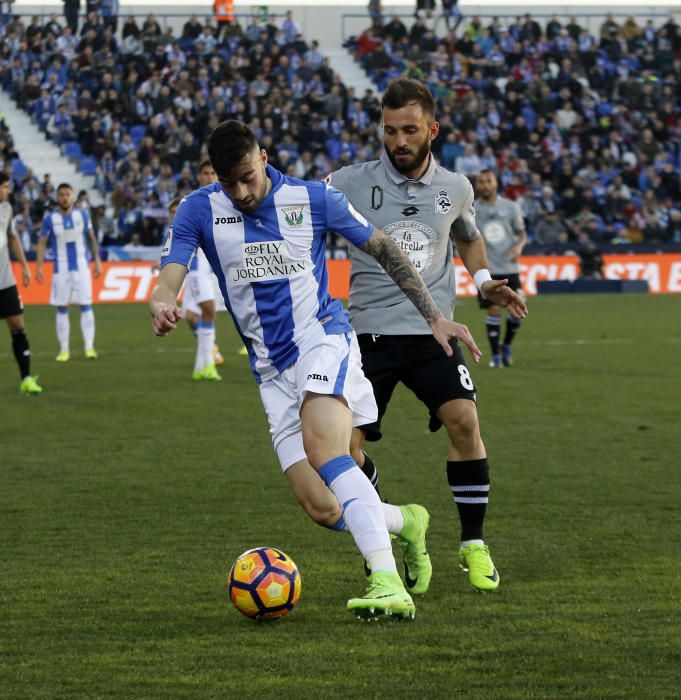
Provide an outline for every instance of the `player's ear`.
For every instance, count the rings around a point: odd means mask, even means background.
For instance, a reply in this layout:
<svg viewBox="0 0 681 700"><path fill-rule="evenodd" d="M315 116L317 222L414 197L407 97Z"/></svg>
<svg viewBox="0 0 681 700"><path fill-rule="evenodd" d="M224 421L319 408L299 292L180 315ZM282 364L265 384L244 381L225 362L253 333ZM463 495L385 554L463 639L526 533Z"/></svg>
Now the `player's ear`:
<svg viewBox="0 0 681 700"><path fill-rule="evenodd" d="M260 151L260 158L263 165L267 165L268 159L266 150L261 148Z"/></svg>
<svg viewBox="0 0 681 700"><path fill-rule="evenodd" d="M438 136L439 132L439 122L435 121L432 122L430 129L430 140L433 141Z"/></svg>

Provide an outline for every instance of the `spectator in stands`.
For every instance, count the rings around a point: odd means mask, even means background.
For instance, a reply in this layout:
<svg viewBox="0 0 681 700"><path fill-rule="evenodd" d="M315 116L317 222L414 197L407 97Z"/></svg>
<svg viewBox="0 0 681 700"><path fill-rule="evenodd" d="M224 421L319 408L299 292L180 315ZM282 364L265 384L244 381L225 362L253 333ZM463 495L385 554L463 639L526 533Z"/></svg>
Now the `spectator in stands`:
<svg viewBox="0 0 681 700"><path fill-rule="evenodd" d="M416 8L414 13L414 17L419 18L421 17L421 12L425 13L425 17L429 19L432 17L435 6L435 0L416 0Z"/></svg>
<svg viewBox="0 0 681 700"><path fill-rule="evenodd" d="M300 26L293 17L293 14L291 10L287 10L281 27L286 43L289 44L293 42L302 32Z"/></svg>
<svg viewBox="0 0 681 700"><path fill-rule="evenodd" d="M143 23L141 29L141 36L151 39L161 37L162 31L154 13L149 12Z"/></svg>
<svg viewBox="0 0 681 700"><path fill-rule="evenodd" d="M193 41L199 37L203 30L203 25L200 23L196 14L192 14L183 26L181 38Z"/></svg>
<svg viewBox="0 0 681 700"><path fill-rule="evenodd" d="M72 120L66 109L66 105L62 103L54 114L49 119L47 125L47 132L52 140L59 145L71 140L76 140L76 135Z"/></svg>
<svg viewBox="0 0 681 700"><path fill-rule="evenodd" d="M227 26L235 19L234 14L234 0L214 0L213 7L215 22L216 20L217 29L215 33L215 37L218 41L222 33Z"/></svg>
<svg viewBox="0 0 681 700"><path fill-rule="evenodd" d="M141 208L138 204L138 199L134 196L127 199L118 217L117 227L120 237L120 243L124 245L130 243L134 245L139 245L144 234L144 219Z"/></svg>
<svg viewBox="0 0 681 700"><path fill-rule="evenodd" d="M73 34L76 35L78 31L80 4L80 0L62 0L64 7L64 17Z"/></svg>

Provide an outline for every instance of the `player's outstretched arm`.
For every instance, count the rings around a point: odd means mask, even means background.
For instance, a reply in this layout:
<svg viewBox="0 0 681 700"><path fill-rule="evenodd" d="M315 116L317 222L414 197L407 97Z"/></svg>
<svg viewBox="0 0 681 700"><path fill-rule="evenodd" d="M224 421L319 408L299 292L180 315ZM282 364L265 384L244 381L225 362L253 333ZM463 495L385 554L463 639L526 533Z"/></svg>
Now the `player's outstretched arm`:
<svg viewBox="0 0 681 700"><path fill-rule="evenodd" d="M448 356L453 354L449 341L454 338L460 339L468 348L474 361L479 361L481 353L468 329L465 325L446 319L439 310L417 270L413 266L407 255L402 251L394 240L379 229L374 230L368 241L360 246L361 250L374 257L416 307L431 327L433 335Z"/></svg>
<svg viewBox="0 0 681 700"><path fill-rule="evenodd" d="M487 279L480 288L482 295L494 304L505 307L516 317L521 319L527 317L527 306L523 298L508 286L508 279L497 280ZM472 277L479 271L488 269L488 265L484 241L481 236L471 240L455 239L457 250L465 267Z"/></svg>
<svg viewBox="0 0 681 700"><path fill-rule="evenodd" d="M182 316L182 311L177 305L177 298L188 270L182 265L175 263L168 263L160 272L157 284L152 293L149 303L149 308L153 317L152 326L154 333L158 336L165 336L176 328L176 323Z"/></svg>

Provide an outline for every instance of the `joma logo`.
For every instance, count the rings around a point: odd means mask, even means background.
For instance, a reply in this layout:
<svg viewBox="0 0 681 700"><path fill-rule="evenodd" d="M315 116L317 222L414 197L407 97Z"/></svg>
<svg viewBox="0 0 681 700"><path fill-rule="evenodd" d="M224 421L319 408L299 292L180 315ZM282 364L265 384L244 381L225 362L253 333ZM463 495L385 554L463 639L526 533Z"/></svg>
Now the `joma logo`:
<svg viewBox="0 0 681 700"><path fill-rule="evenodd" d="M308 381L310 379L318 381L321 381L328 382L328 376L314 373L313 374L309 374L307 377Z"/></svg>
<svg viewBox="0 0 681 700"><path fill-rule="evenodd" d="M243 220L241 216L234 217L215 217L214 225L225 224L231 224L242 223Z"/></svg>

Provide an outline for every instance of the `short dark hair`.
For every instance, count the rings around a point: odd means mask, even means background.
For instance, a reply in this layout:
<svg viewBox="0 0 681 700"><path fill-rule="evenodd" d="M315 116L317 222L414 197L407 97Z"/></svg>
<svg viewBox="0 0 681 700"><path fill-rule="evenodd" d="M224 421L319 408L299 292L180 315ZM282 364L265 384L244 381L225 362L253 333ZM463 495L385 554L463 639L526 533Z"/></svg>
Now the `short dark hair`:
<svg viewBox="0 0 681 700"><path fill-rule="evenodd" d="M57 190L55 191L59 192L62 189L69 189L73 191L73 187L69 183L63 182L57 186Z"/></svg>
<svg viewBox="0 0 681 700"><path fill-rule="evenodd" d="M198 170L199 172L205 168L206 167L214 168L210 159L204 159L200 164Z"/></svg>
<svg viewBox="0 0 681 700"><path fill-rule="evenodd" d="M176 197L170 201L168 205L168 210L170 210L178 207L182 200L182 198L180 197Z"/></svg>
<svg viewBox="0 0 681 700"><path fill-rule="evenodd" d="M417 80L401 76L390 80L381 100L381 110L386 108L391 109L399 109L411 103L415 103L420 106L425 114L434 119L435 115L435 101L428 87L423 83Z"/></svg>
<svg viewBox="0 0 681 700"><path fill-rule="evenodd" d="M0 172L0 185L2 185L6 182L9 182L10 178L9 177L6 173L2 172Z"/></svg>
<svg viewBox="0 0 681 700"><path fill-rule="evenodd" d="M237 120L227 120L218 125L211 133L208 140L208 152L211 163L216 173L221 176L225 176L235 167L258 145L257 139L250 128L242 122Z"/></svg>

